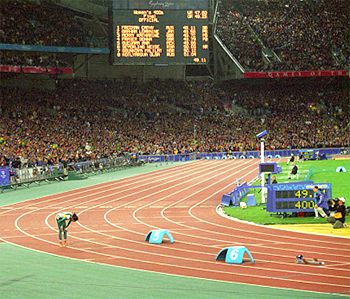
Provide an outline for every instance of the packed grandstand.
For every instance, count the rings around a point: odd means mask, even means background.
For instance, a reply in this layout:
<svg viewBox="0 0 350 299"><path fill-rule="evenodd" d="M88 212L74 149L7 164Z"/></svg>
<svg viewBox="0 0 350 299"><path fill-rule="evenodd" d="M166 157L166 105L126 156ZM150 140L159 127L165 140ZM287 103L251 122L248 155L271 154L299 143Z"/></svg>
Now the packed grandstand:
<svg viewBox="0 0 350 299"><path fill-rule="evenodd" d="M146 82L126 75L122 80L54 77L55 88L48 90L42 88L38 83L25 87L2 84L0 96L0 164L5 166L20 158L21 163L18 167L85 161L118 155L127 152L141 155L226 152L259 150L259 141L254 134L266 129L269 133L265 146L270 149L331 148L350 148L350 117L349 76L317 78L300 78L253 80L247 79L227 81L220 81L203 79L194 81L156 78ZM347 0L312 0L244 1L234 0L221 3L218 10L217 33L233 55L246 70L257 71L272 71L349 70L349 15L345 13ZM83 17L78 12L52 4L39 5L34 1L0 1L0 44L9 44L76 47L102 47L101 38L81 21ZM75 56L70 53L34 52L4 49L0 51L0 66L64 66L73 67ZM13 74L1 74L8 81Z"/></svg>

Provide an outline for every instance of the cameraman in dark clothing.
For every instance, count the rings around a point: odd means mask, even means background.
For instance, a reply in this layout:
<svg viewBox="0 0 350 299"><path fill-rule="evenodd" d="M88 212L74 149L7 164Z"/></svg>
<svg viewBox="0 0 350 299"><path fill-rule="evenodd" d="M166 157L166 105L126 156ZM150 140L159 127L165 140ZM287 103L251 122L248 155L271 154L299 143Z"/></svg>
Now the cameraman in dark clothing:
<svg viewBox="0 0 350 299"><path fill-rule="evenodd" d="M292 175L294 177L292 178L297 177L298 180L299 177L298 172L298 168L295 164L295 163L292 164L293 166L292 170L288 173L288 179L291 179Z"/></svg>
<svg viewBox="0 0 350 299"><path fill-rule="evenodd" d="M291 156L289 160L287 161L287 165L289 165L289 163L293 163L295 160L294 154L291 154Z"/></svg>
<svg viewBox="0 0 350 299"><path fill-rule="evenodd" d="M21 168L21 163L20 158L18 158L12 162L12 167L17 169L20 168Z"/></svg>
<svg viewBox="0 0 350 299"><path fill-rule="evenodd" d="M346 215L346 211L344 203L345 203L345 198L341 197L339 198L338 199L338 206L336 206L334 215L329 217L327 217L327 221L332 224L334 229L342 228L346 227L345 220Z"/></svg>

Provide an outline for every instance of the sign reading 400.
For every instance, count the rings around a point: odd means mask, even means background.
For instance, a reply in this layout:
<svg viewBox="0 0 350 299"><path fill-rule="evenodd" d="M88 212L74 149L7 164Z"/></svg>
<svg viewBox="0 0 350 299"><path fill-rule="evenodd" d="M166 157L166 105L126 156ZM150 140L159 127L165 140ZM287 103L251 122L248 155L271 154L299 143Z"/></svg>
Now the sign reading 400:
<svg viewBox="0 0 350 299"><path fill-rule="evenodd" d="M277 201L276 204L276 210L288 210L292 209L305 210L313 210L315 205L315 203L314 199L310 199L312 200L306 200L300 201L302 200L296 201L292 200L288 201Z"/></svg>

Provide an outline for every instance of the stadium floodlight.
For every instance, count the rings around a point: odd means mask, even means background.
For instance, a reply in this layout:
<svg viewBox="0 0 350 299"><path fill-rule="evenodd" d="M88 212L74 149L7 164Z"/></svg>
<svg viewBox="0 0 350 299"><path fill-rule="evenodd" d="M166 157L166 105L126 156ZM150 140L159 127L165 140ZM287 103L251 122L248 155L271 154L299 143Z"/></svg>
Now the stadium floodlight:
<svg viewBox="0 0 350 299"><path fill-rule="evenodd" d="M261 138L267 134L267 131L265 130L261 132L256 135L256 137Z"/></svg>

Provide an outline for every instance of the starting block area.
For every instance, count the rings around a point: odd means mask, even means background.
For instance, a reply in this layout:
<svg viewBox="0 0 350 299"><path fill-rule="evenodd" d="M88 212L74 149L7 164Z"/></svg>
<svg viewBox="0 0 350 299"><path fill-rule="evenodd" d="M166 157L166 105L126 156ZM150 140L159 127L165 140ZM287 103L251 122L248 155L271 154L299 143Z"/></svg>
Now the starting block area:
<svg viewBox="0 0 350 299"><path fill-rule="evenodd" d="M149 241L149 243L160 244L163 242L163 239L165 235L168 237L171 243L174 243L174 239L168 230L151 230L146 236L145 241Z"/></svg>
<svg viewBox="0 0 350 299"><path fill-rule="evenodd" d="M243 258L245 253L247 253L252 263L254 263L254 260L252 256L248 250L245 246L233 246L235 247L230 247L222 249L218 254L216 257L216 260L225 260L226 263L232 263L239 264L243 263Z"/></svg>

